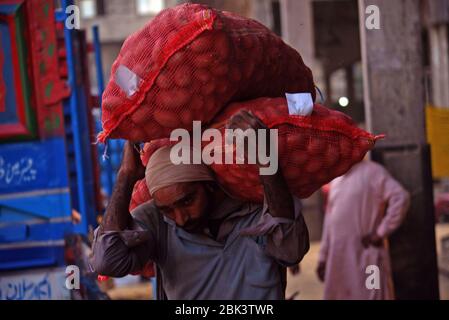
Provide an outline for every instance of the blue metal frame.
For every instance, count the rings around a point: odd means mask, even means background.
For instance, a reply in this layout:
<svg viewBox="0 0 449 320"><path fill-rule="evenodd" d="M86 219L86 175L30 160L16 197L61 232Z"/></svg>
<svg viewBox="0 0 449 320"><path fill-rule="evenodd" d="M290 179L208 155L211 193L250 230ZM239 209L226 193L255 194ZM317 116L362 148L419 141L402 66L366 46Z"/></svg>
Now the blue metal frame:
<svg viewBox="0 0 449 320"><path fill-rule="evenodd" d="M101 111L102 100L102 96L104 89L104 84L103 69L101 53L101 46L99 34L99 29L96 25L92 27L93 37L93 42L95 55L98 90L99 106ZM101 159L104 163L100 162L101 166L102 177L105 176L105 181L101 181L101 185L105 187L105 191L108 196L112 195L113 181L113 175L114 173L110 157L105 157L105 159ZM104 147L99 145L99 153L101 156L104 152ZM101 125L96 123L97 132L101 131ZM106 152L109 148L109 141L106 141ZM100 120L101 118L101 112L100 114Z"/></svg>
<svg viewBox="0 0 449 320"><path fill-rule="evenodd" d="M75 31L64 27L65 44L67 55L68 81L71 91L71 95L64 103L65 115L69 125L66 129L67 135L71 136L67 141L69 152L73 151L74 163L69 166L71 180L73 206L81 213L82 217L81 223L75 226L75 232L86 234L90 228L96 226L96 211L95 207L92 159L91 150L91 140L88 134L89 130L88 124L87 107L87 102L81 80L77 74L75 39L74 34ZM65 9L69 6L74 4L72 0L62 0L61 3L62 10L56 12L56 20L65 23L68 16ZM69 161L72 159L69 153Z"/></svg>
<svg viewBox="0 0 449 320"><path fill-rule="evenodd" d="M66 152L64 139L59 137L41 141L25 142L4 144L0 145L0 271L22 268L62 264L64 259L62 247L64 236L73 231L71 219L71 201L67 171Z"/></svg>

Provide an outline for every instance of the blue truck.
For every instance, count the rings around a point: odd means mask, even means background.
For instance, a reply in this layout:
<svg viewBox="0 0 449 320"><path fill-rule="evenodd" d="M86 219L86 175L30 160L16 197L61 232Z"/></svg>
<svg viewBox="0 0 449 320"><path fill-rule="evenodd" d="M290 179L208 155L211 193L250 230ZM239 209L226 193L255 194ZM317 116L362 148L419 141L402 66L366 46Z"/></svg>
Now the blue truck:
<svg viewBox="0 0 449 320"><path fill-rule="evenodd" d="M103 87L98 29L94 28L93 46L86 43L85 31L66 27L66 22L70 15L71 0L62 0L60 8L53 8L53 1L38 2L41 7L36 8L30 7L38 4L30 0L11 0L0 3L0 84L4 89L0 96L0 299L74 299L74 292L68 291L66 267L69 263L82 264L86 254L83 248L88 248L89 239L112 191L116 170L119 164L123 140L108 142L107 159L102 159L105 145L94 145L95 136L99 129L99 106L101 98L92 99L86 72L88 50L95 55L99 93L100 98ZM55 73L45 75L44 57L37 66L37 73L42 72L43 76L27 74L35 63L27 58L48 45L49 57L55 55L54 44L47 44L48 34L45 28L49 20L54 20L57 37L58 72L66 91L65 96L55 82L43 89L44 102L39 108L36 97L39 86ZM84 264L80 274L82 291L77 291L78 298L105 298L96 286L95 275L89 275ZM48 116L48 109L59 104L61 109L60 120ZM53 122L61 128L55 134L41 135L42 130L50 128ZM27 107L23 97L29 95L30 113L23 112ZM42 8L42 17L31 17ZM35 25L42 24L41 31L37 31ZM24 80L22 85L17 81L21 76ZM21 134L14 136L18 129L22 129ZM2 138L3 134L9 138Z"/></svg>

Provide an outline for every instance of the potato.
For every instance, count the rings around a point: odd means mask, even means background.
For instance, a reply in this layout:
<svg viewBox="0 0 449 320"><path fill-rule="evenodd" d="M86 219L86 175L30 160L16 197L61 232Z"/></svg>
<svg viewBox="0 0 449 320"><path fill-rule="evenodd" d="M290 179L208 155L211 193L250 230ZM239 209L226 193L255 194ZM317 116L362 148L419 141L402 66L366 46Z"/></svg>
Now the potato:
<svg viewBox="0 0 449 320"><path fill-rule="evenodd" d="M156 109L153 115L154 119L163 127L174 128L179 127L180 121L176 113L171 111L158 109L157 111Z"/></svg>
<svg viewBox="0 0 449 320"><path fill-rule="evenodd" d="M326 183L331 180L329 172L326 170L319 170L321 171L317 172L314 178L315 182L322 184Z"/></svg>
<svg viewBox="0 0 449 320"><path fill-rule="evenodd" d="M254 35L245 35L240 38L240 43L243 49L249 49L253 47L255 43L254 37L255 38L256 36Z"/></svg>
<svg viewBox="0 0 449 320"><path fill-rule="evenodd" d="M214 81L213 80L204 84L201 88L201 94L205 96L212 94L216 87L216 85Z"/></svg>
<svg viewBox="0 0 449 320"><path fill-rule="evenodd" d="M218 64L218 65L213 67L210 69L212 74L219 77L223 76L227 74L229 70L228 65L224 64Z"/></svg>
<svg viewBox="0 0 449 320"><path fill-rule="evenodd" d="M261 67L260 69L256 69L256 72L254 74L254 80L252 81L259 82L264 81L265 77L265 74L263 69Z"/></svg>
<svg viewBox="0 0 449 320"><path fill-rule="evenodd" d="M232 66L229 74L230 80L236 82L240 81L241 77L241 73L238 67L236 66Z"/></svg>
<svg viewBox="0 0 449 320"><path fill-rule="evenodd" d="M184 65L183 65L176 70L173 80L176 85L180 87L185 87L191 84L191 75L192 71L191 70L188 66Z"/></svg>
<svg viewBox="0 0 449 320"><path fill-rule="evenodd" d="M246 78L250 78L254 72L255 66L254 62L250 61L248 61L243 67L243 76Z"/></svg>
<svg viewBox="0 0 449 320"><path fill-rule="evenodd" d="M210 50L213 46L215 33L209 31L205 31L189 45L189 49L195 53L201 53L205 51Z"/></svg>
<svg viewBox="0 0 449 320"><path fill-rule="evenodd" d="M141 105L139 106L138 106L132 114L131 117L132 122L136 123L134 124L141 123L142 120L148 119L149 114L148 113L148 109Z"/></svg>
<svg viewBox="0 0 449 320"><path fill-rule="evenodd" d="M203 97L199 95L193 95L189 103L190 108L189 109L194 113L198 113L202 111L205 103L205 101Z"/></svg>
<svg viewBox="0 0 449 320"><path fill-rule="evenodd" d="M255 166L251 166L251 170L248 170L247 172L247 176L248 182L249 180L252 185L258 185L259 177L259 173L258 168L254 165Z"/></svg>
<svg viewBox="0 0 449 320"><path fill-rule="evenodd" d="M157 99L157 101L159 105L158 107L165 107L171 109L178 109L183 106L189 101L190 97L190 93L188 90L180 88L181 89L173 90L168 90L162 91L158 94Z"/></svg>
<svg viewBox="0 0 449 320"><path fill-rule="evenodd" d="M229 82L226 78L222 78L217 81L216 90L217 93L220 94L224 94L230 90L230 87Z"/></svg>
<svg viewBox="0 0 449 320"><path fill-rule="evenodd" d="M184 127L188 128L192 127L192 125L194 118L194 113L189 109L187 108L182 111L181 110L180 117L181 121L184 126Z"/></svg>
<svg viewBox="0 0 449 320"><path fill-rule="evenodd" d="M214 60L214 56L210 53L205 53L195 56L193 62L195 67L198 68L210 68L215 59Z"/></svg>
<svg viewBox="0 0 449 320"><path fill-rule="evenodd" d="M118 107L122 102L121 97L113 96L108 96L106 100L105 98L103 101L102 108L105 108L113 110L114 109Z"/></svg>
<svg viewBox="0 0 449 320"><path fill-rule="evenodd" d="M158 76L156 79L155 83L159 88L160 89L168 89L172 84L172 82L170 80L167 69L165 68Z"/></svg>
<svg viewBox="0 0 449 320"><path fill-rule="evenodd" d="M135 125L130 127L133 129L128 133L127 138L130 141L136 143L143 141L145 134L144 130L140 127Z"/></svg>
<svg viewBox="0 0 449 320"><path fill-rule="evenodd" d="M323 165L320 159L310 159L304 166L304 170L309 173L313 173L317 172L322 169Z"/></svg>
<svg viewBox="0 0 449 320"><path fill-rule="evenodd" d="M316 136L311 136L307 146L307 151L311 154L315 155L319 155L323 153L325 151L326 147L326 142L323 138Z"/></svg>
<svg viewBox="0 0 449 320"><path fill-rule="evenodd" d="M305 147L307 142L307 136L300 133L296 134L290 133L292 134L287 135L286 140L289 150L293 151L294 150L301 149Z"/></svg>
<svg viewBox="0 0 449 320"><path fill-rule="evenodd" d="M229 41L227 35L223 32L216 34L214 38L214 52L218 55L220 59L225 60L228 56L230 52L230 48Z"/></svg>
<svg viewBox="0 0 449 320"><path fill-rule="evenodd" d="M217 101L214 95L204 96L204 106L202 110L201 109L202 114L205 114L204 118L205 117L213 117L212 111L216 109L215 108Z"/></svg>
<svg viewBox="0 0 449 320"><path fill-rule="evenodd" d="M307 154L307 152L300 150L296 150L292 152L291 151L289 158L289 162L298 166L302 165L309 161L310 157L311 156Z"/></svg>
<svg viewBox="0 0 449 320"><path fill-rule="evenodd" d="M301 170L297 167L293 165L290 165L285 168L282 168L282 172L284 177L289 180L296 180L300 175L301 177Z"/></svg>
<svg viewBox="0 0 449 320"><path fill-rule="evenodd" d="M342 137L339 142L340 153L344 156L346 157L351 156L353 147L351 142L348 138Z"/></svg>
<svg viewBox="0 0 449 320"><path fill-rule="evenodd" d="M329 144L326 149L323 155L323 159L324 167L329 168L333 167L338 161L340 157L338 145L333 144Z"/></svg>
<svg viewBox="0 0 449 320"><path fill-rule="evenodd" d="M194 74L195 78L199 80L200 82L204 83L208 82L211 78L212 76L208 69L203 68L199 68L199 69L194 70Z"/></svg>
<svg viewBox="0 0 449 320"><path fill-rule="evenodd" d="M180 50L172 55L167 62L167 67L170 68L175 69L180 66L186 61L186 57L185 50Z"/></svg>

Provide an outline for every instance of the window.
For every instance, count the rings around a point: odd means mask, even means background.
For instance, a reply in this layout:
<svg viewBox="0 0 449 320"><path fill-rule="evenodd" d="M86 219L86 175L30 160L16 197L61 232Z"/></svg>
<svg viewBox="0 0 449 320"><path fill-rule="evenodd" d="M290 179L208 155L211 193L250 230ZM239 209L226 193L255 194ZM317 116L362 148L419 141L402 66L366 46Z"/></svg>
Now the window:
<svg viewBox="0 0 449 320"><path fill-rule="evenodd" d="M95 17L97 13L96 6L96 1L94 0L82 0L80 4L80 9L82 18L91 18Z"/></svg>
<svg viewBox="0 0 449 320"><path fill-rule="evenodd" d="M137 13L143 15L152 14L156 14L163 10L164 6L164 1L162 0L137 0L136 4L137 6Z"/></svg>

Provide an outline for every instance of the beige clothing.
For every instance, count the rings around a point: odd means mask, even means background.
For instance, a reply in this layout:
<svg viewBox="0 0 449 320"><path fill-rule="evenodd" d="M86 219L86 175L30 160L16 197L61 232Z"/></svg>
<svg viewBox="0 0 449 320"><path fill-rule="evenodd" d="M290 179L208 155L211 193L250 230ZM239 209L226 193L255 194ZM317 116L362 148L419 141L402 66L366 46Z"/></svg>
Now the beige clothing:
<svg viewBox="0 0 449 320"><path fill-rule="evenodd" d="M385 239L401 225L409 205L409 193L381 166L371 161L363 161L356 165L346 174L331 181L328 204L325 217L324 230L319 261L326 261L324 299L394 299L387 239L384 242L384 246L380 248L371 247L364 248L361 241L362 237L376 230L377 234ZM379 266L380 284L380 289L370 289L366 288L366 282L372 271L368 273L366 268L371 265Z"/></svg>
<svg viewBox="0 0 449 320"><path fill-rule="evenodd" d="M193 152L201 152L191 148L189 157L191 161L191 164L181 163L175 165L170 157L171 149L173 147L167 146L161 148L154 152L148 162L145 175L146 181L150 193L153 197L154 192L165 187L184 182L209 181L214 181L213 174L207 166L203 164L195 164L193 161Z"/></svg>

